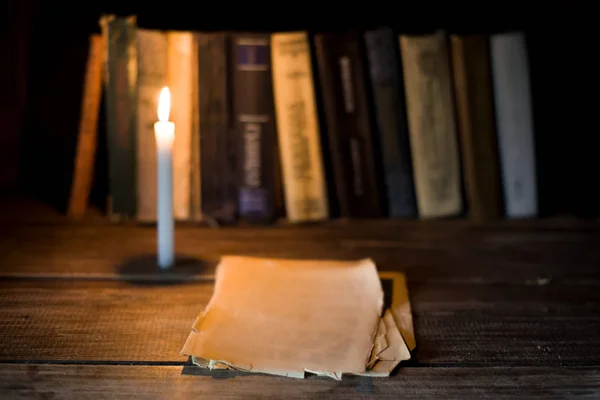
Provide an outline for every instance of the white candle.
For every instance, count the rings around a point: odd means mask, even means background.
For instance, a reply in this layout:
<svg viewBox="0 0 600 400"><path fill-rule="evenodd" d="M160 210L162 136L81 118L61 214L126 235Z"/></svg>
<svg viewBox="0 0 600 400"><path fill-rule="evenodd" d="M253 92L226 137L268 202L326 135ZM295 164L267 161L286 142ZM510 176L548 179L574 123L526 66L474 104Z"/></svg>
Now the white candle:
<svg viewBox="0 0 600 400"><path fill-rule="evenodd" d="M171 267L174 262L174 229L173 206L172 153L175 127L173 122L168 122L170 111L170 92L167 86L161 90L158 106L158 121L154 125L157 148L157 175L158 181L157 196L158 200L157 213L157 221L158 241L157 245L158 255L158 264L161 269L165 269Z"/></svg>

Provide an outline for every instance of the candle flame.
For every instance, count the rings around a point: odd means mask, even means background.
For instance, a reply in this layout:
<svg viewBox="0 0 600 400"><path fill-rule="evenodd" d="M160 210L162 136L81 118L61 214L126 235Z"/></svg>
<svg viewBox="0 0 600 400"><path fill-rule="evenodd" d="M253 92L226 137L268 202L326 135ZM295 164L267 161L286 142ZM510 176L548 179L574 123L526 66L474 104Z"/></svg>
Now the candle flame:
<svg viewBox="0 0 600 400"><path fill-rule="evenodd" d="M158 117L159 121L163 122L167 122L169 119L171 98L169 88L165 86L160 93L158 105Z"/></svg>

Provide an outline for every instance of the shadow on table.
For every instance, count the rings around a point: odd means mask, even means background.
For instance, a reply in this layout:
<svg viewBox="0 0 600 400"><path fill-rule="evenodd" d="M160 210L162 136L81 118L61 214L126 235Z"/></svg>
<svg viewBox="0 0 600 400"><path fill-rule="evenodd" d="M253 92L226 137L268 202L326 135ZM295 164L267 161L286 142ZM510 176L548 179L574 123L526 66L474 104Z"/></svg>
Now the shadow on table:
<svg viewBox="0 0 600 400"><path fill-rule="evenodd" d="M189 376L209 377L215 379L227 379L239 377L254 376L263 376L268 379L279 380L289 380L288 384L297 384L301 382L307 382L307 384L325 384L331 387L331 390L336 389L339 385L353 388L356 393L373 394L377 392L375 385L377 379L387 379L385 378L377 378L362 376L348 375L344 375L341 381L336 381L329 377L316 375L317 374L307 373L304 379L292 378L287 378L280 376L270 375L262 373L253 373L231 370L209 370L193 365L190 360L183 368L181 374ZM328 398L326 394L322 398Z"/></svg>
<svg viewBox="0 0 600 400"><path fill-rule="evenodd" d="M211 377L215 379L225 379L234 378L239 376L258 375L245 372L237 371L233 370L221 369L210 370L202 368L192 364L184 366L181 373L183 375Z"/></svg>
<svg viewBox="0 0 600 400"><path fill-rule="evenodd" d="M186 284L184 283L210 280L214 280L214 273L218 260L204 260L191 257L185 255L177 254L175 258L175 264L171 268L165 269L161 269L157 264L157 258L156 254L147 254L126 260L122 263L116 266L116 272L122 280L132 284L146 286L171 285Z"/></svg>

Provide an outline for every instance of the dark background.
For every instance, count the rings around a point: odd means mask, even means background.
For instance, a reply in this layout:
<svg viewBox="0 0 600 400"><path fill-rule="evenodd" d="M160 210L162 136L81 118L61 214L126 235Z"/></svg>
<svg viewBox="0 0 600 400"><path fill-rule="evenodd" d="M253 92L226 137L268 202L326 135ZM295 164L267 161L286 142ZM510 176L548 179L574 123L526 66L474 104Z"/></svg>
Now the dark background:
<svg viewBox="0 0 600 400"><path fill-rule="evenodd" d="M198 30L245 30L268 31L307 29L312 31L389 25L402 33L430 32L442 28L451 33L490 33L512 29L524 30L527 36L533 99L540 200L543 214L575 214L581 216L596 216L600 207L600 194L596 187L598 166L598 129L595 116L599 112L596 106L597 35L592 26L593 7L581 1L537 2L495 1L473 4L469 2L385 2L380 0L356 2L242 2L191 2L175 0L161 2L91 1L86 4L62 1L7 0L0 7L0 41L2 53L0 66L0 191L21 190L40 196L51 191L61 191L70 184L70 175L62 173L72 164L73 140L77 132L81 91L89 34L99 33L98 19L102 13L136 14L139 26L144 28ZM101 123L93 197L93 202L101 204L106 191L106 155L104 131Z"/></svg>

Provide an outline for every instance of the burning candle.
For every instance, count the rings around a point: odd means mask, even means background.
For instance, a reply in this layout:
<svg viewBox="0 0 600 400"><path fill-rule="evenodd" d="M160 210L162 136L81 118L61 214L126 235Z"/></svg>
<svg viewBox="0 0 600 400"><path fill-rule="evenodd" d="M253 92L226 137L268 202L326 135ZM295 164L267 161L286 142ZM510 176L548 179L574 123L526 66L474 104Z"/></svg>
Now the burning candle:
<svg viewBox="0 0 600 400"><path fill-rule="evenodd" d="M170 92L167 86L161 90L158 105L158 121L154 125L157 148L157 177L158 181L157 196L158 203L157 208L157 235L158 264L161 269L165 269L171 267L174 262L174 233L173 200L172 159L175 126L173 122L168 122L170 111Z"/></svg>

